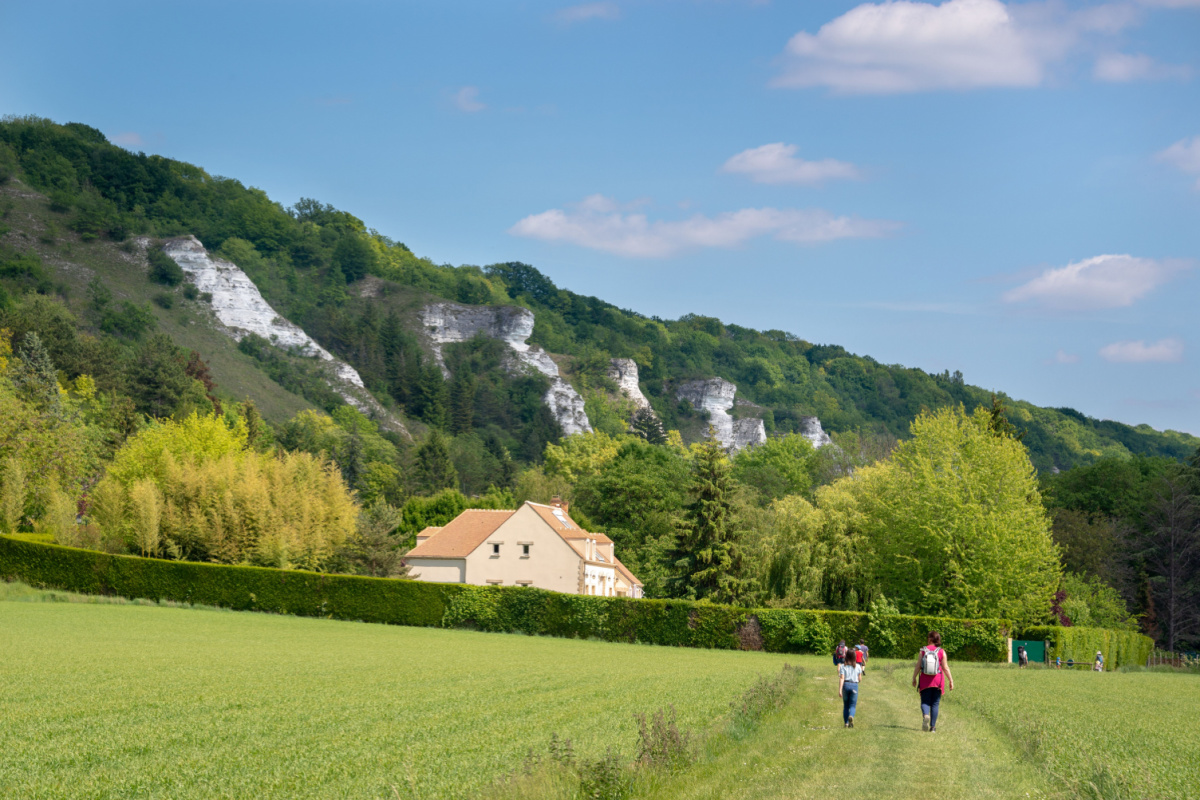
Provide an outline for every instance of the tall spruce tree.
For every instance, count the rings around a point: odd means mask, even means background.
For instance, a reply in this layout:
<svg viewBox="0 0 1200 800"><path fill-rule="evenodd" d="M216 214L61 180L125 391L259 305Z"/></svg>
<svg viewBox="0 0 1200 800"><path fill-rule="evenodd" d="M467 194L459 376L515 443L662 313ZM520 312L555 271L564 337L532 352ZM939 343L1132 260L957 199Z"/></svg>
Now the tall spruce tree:
<svg viewBox="0 0 1200 800"><path fill-rule="evenodd" d="M736 603L746 594L747 582L742 575L742 561L736 529L733 524L731 494L732 489L731 466L725 452L710 428L710 436L701 446L695 456L692 469L691 501L687 507L685 520L677 536L676 546L672 556L676 572L672 582L676 595L727 603Z"/></svg>
<svg viewBox="0 0 1200 800"><path fill-rule="evenodd" d="M652 444L661 445L667 443L667 436L662 423L650 408L640 408L634 413L631 423L631 432Z"/></svg>
<svg viewBox="0 0 1200 800"><path fill-rule="evenodd" d="M47 349L36 332L30 331L24 337L18 352L19 362L13 374L13 382L20 396L43 411L57 411L61 406L56 368Z"/></svg>
<svg viewBox="0 0 1200 800"><path fill-rule="evenodd" d="M476 390L476 382L474 376L466 369L460 367L455 374L449 390L449 403L450 407L449 420L450 431L455 434L469 433L474 427L474 406Z"/></svg>
<svg viewBox="0 0 1200 800"><path fill-rule="evenodd" d="M422 490L432 493L441 489L458 487L458 475L450 456L449 448L443 434L436 428L432 428L429 437L416 450L416 470L418 484Z"/></svg>
<svg viewBox="0 0 1200 800"><path fill-rule="evenodd" d="M426 423L436 428L445 429L448 421L448 394L446 384L439 368L436 364L428 364L421 367L420 377L414 395L415 413Z"/></svg>

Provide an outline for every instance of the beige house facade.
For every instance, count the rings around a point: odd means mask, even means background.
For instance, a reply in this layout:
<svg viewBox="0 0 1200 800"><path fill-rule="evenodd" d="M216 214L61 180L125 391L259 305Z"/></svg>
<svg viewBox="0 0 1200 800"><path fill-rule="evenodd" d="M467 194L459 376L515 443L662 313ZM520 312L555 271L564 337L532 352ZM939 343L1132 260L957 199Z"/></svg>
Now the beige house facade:
<svg viewBox="0 0 1200 800"><path fill-rule="evenodd" d="M467 510L442 528L427 528L417 535L417 544L404 558L414 580L482 585L530 586L564 593L612 597L642 597L642 584L615 556L613 540L601 533L586 532L570 518L566 502L556 501L550 505L527 502L515 511Z"/></svg>

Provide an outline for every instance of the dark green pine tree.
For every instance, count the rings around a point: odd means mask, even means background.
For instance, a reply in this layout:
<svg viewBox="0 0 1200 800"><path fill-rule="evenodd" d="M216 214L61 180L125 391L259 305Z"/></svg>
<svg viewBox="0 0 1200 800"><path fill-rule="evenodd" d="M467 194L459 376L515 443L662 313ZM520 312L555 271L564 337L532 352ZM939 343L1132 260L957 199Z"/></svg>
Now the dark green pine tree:
<svg viewBox="0 0 1200 800"><path fill-rule="evenodd" d="M710 428L710 436L697 453L693 463L691 492L692 500L687 507L685 519L677 536L676 547L672 554L675 572L672 582L676 595L696 599L705 599L722 603L736 603L746 594L747 583L742 574L742 559L732 518L731 494L732 490L731 466L724 450Z"/></svg>
<svg viewBox="0 0 1200 800"><path fill-rule="evenodd" d="M484 444L487 451L493 455L499 463L498 487L503 488L511 488L515 485L518 469L517 465L508 449L494 432L490 432L485 438Z"/></svg>
<svg viewBox="0 0 1200 800"><path fill-rule="evenodd" d="M416 477L419 488L425 492L432 493L445 488L458 487L458 475L450 456L449 449L444 435L436 428L432 428L429 437L416 449Z"/></svg>
<svg viewBox="0 0 1200 800"><path fill-rule="evenodd" d="M38 333L31 331L25 335L17 352L19 360L13 375L13 381L20 397L43 411L55 411L61 407L56 368Z"/></svg>
<svg viewBox="0 0 1200 800"><path fill-rule="evenodd" d="M448 419L448 391L439 367L435 364L427 364L422 367L414 398L415 411L421 420L436 428L446 429Z"/></svg>
<svg viewBox="0 0 1200 800"><path fill-rule="evenodd" d="M989 412L989 428L996 437L1003 438L1012 438L1018 441L1022 441L1027 432L1014 427L1007 417L1007 409L1002 400L993 394L992 399L992 407Z"/></svg>
<svg viewBox="0 0 1200 800"><path fill-rule="evenodd" d="M356 431L352 431L343 441L334 454L336 462L347 485L352 489L356 490L360 488L360 482L366 469L366 458L361 438Z"/></svg>
<svg viewBox="0 0 1200 800"><path fill-rule="evenodd" d="M652 444L661 445L667 443L667 436L662 423L650 408L640 408L634 413L631 423L631 432Z"/></svg>
<svg viewBox="0 0 1200 800"><path fill-rule="evenodd" d="M470 433L474 426L474 408L476 389L476 382L474 377L467 369L460 367L455 374L449 390L449 427L451 432L455 434Z"/></svg>

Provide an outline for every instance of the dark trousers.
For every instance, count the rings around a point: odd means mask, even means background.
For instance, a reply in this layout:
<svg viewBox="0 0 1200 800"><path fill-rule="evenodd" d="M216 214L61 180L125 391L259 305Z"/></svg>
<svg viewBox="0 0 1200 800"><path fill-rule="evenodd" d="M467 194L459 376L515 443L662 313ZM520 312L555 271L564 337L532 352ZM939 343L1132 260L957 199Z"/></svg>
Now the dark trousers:
<svg viewBox="0 0 1200 800"><path fill-rule="evenodd" d="M922 715L930 715L930 727L932 731L936 726L939 707L942 691L940 688L932 687L920 691Z"/></svg>

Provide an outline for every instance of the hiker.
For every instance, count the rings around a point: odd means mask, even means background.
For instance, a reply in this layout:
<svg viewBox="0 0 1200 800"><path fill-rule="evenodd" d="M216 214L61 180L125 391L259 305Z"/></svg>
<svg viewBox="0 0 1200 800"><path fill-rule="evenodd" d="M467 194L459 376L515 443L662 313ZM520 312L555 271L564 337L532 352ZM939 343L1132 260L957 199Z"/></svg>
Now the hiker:
<svg viewBox="0 0 1200 800"><path fill-rule="evenodd" d="M1062 669L1062 660L1061 655L1056 657L1055 661L1055 665L1056 669Z"/></svg>
<svg viewBox="0 0 1200 800"><path fill-rule="evenodd" d="M840 640L835 649L833 655L833 662L835 666L840 666L845 663L847 652L847 648L845 640Z"/></svg>
<svg viewBox="0 0 1200 800"><path fill-rule="evenodd" d="M1028 663L1028 654L1024 646L1018 646L1018 657L1019 667L1022 668L1026 667Z"/></svg>
<svg viewBox="0 0 1200 800"><path fill-rule="evenodd" d="M846 657L838 669L839 675L838 695L843 701L844 728L853 728L860 683L863 675L863 668L852 658Z"/></svg>
<svg viewBox="0 0 1200 800"><path fill-rule="evenodd" d="M1103 672L1104 668L1104 659L1101 651L1097 651L1093 667L1093 671Z"/></svg>
<svg viewBox="0 0 1200 800"><path fill-rule="evenodd" d="M941 647L941 635L936 631L929 631L927 638L928 645L919 651L911 684L919 690L923 719L922 732L936 732L939 705L943 691L953 691L954 683L945 652Z"/></svg>
<svg viewBox="0 0 1200 800"><path fill-rule="evenodd" d="M863 672L865 673L865 669L869 656L869 649L862 638L855 648L855 653L856 663L863 668Z"/></svg>

